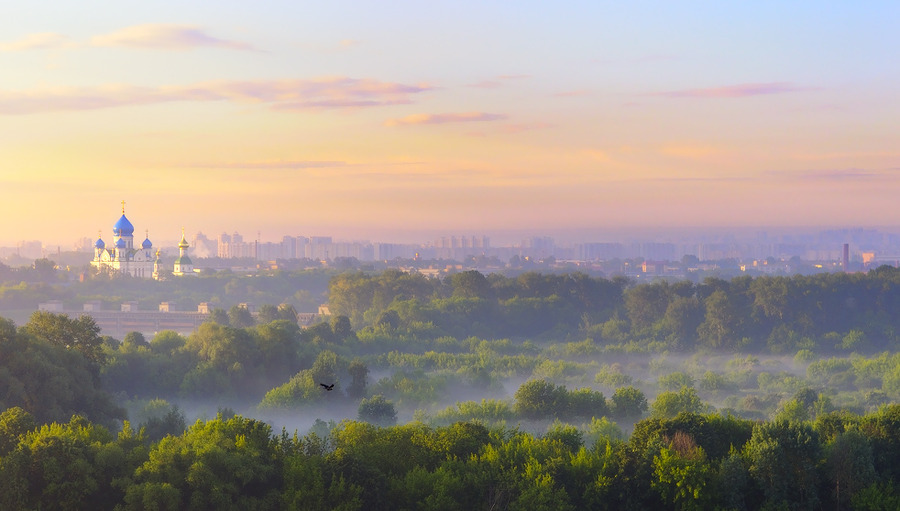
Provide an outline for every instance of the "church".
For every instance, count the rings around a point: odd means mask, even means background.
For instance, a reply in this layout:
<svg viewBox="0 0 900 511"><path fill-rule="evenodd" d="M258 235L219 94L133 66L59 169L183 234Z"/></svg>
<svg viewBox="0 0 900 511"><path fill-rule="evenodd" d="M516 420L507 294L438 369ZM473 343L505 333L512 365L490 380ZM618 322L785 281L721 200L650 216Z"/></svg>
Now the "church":
<svg viewBox="0 0 900 511"><path fill-rule="evenodd" d="M153 246L148 234L138 248L134 243L134 226L125 215L125 201L122 201L122 215L113 227L112 247L108 247L100 235L94 245L94 256L91 265L101 271L107 271L111 274L128 275L136 278L155 279L160 280L160 251L153 252ZM189 245L184 236L184 230L179 246L179 256L175 262L172 275L179 276L196 275L192 262L187 255Z"/></svg>

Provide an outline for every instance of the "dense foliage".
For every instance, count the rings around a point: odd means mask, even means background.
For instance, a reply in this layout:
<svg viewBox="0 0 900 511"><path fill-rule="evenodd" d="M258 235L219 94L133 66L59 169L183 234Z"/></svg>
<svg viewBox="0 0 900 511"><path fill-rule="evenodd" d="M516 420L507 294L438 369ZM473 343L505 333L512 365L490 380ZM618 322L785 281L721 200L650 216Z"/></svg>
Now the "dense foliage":
<svg viewBox="0 0 900 511"><path fill-rule="evenodd" d="M601 346L616 345L628 349L691 351L698 349L784 354L803 348L825 353L895 349L900 341L900 269L884 266L865 274L825 273L808 276L718 279L710 277L698 284L685 280L673 283L663 280L632 286L625 278L603 279L580 274L551 274L525 273L513 278L495 274L484 276L474 270L457 273L442 281L390 270L376 275L349 273L337 275L329 284L329 302L333 313L348 316L356 328L370 328L376 337L380 334L396 338L432 339L443 336L464 337L592 340Z"/></svg>
<svg viewBox="0 0 900 511"><path fill-rule="evenodd" d="M900 502L900 404L900 354L896 353L900 297L900 271L885 267L869 273L641 284L570 274L527 273L512 277L463 271L441 280L400 272L336 274L329 283L331 318L308 327L298 327L292 305L262 305L255 316L241 307L215 309L207 322L187 337L168 331L146 336L133 331L120 341L103 337L91 319L37 312L21 327L0 319L0 412L0 508L239 509L715 509L897 509ZM230 278L228 287L280 288L260 277ZM299 424L309 434L273 434L271 424Z"/></svg>
<svg viewBox="0 0 900 511"><path fill-rule="evenodd" d="M364 422L343 421L321 435L274 434L266 423L238 416L196 422L186 432L152 443L126 423L117 435L80 417L37 427L28 413L14 407L0 414L0 506L4 509L261 509L724 509L898 509L900 498L895 462L900 444L900 404L864 416L829 414L814 422L755 422L723 415L682 414L670 419L646 419L638 423L629 441L601 434L588 443L577 428L557 424L541 435L465 421L434 428L418 422L381 428Z"/></svg>

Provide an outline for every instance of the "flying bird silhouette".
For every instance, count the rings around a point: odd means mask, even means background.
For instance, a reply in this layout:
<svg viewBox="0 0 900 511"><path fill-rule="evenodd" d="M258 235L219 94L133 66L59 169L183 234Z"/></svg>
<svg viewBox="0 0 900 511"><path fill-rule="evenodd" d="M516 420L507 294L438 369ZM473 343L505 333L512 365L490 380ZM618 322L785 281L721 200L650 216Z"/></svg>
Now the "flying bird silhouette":
<svg viewBox="0 0 900 511"><path fill-rule="evenodd" d="M320 383L320 387L321 385L326 391L330 391L333 390L334 386L334 384L327 385L323 383Z"/></svg>

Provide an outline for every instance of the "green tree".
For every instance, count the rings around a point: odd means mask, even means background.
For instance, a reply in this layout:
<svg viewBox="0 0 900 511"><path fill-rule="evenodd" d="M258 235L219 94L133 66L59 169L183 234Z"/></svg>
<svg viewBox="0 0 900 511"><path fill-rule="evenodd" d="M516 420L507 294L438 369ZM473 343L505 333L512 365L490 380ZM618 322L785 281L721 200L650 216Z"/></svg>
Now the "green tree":
<svg viewBox="0 0 900 511"><path fill-rule="evenodd" d="M491 294L491 286L483 274L475 270L470 270L451 275L449 279L453 290L452 295L456 297L467 298L489 298Z"/></svg>
<svg viewBox="0 0 900 511"><path fill-rule="evenodd" d="M358 412L358 419L370 423L381 426L388 426L396 424L397 414L393 404L385 399L382 395L375 395L370 398L362 400L359 405Z"/></svg>
<svg viewBox="0 0 900 511"><path fill-rule="evenodd" d="M632 386L624 386L616 389L611 398L612 404L612 412L615 417L619 419L636 419L643 415L648 409L648 402L644 393L640 390Z"/></svg>
<svg viewBox="0 0 900 511"><path fill-rule="evenodd" d="M632 328L636 332L647 330L664 317L669 305L669 286L665 280L658 283L638 285L626 291L625 296L625 306Z"/></svg>
<svg viewBox="0 0 900 511"><path fill-rule="evenodd" d="M375 325L382 328L388 332L392 332L401 326L401 319L399 313L395 310L389 309L381 312L375 322Z"/></svg>
<svg viewBox="0 0 900 511"><path fill-rule="evenodd" d="M689 435L678 432L653 460L654 476L651 486L658 492L665 502L671 502L674 508L680 510L702 510L710 508L711 496L707 490L712 478L712 471L703 449L697 446Z"/></svg>
<svg viewBox="0 0 900 511"><path fill-rule="evenodd" d="M681 350L692 348L696 342L698 328L704 320L704 309L698 298L694 296L676 296L668 305L661 324L663 330L666 334L668 342L674 349Z"/></svg>
<svg viewBox="0 0 900 511"><path fill-rule="evenodd" d="M281 474L276 463L276 445L268 425L256 420L236 416L226 420L218 418L207 422L198 421L183 436L166 436L151 450L149 460L135 471L132 484L127 488L124 500L124 509L177 509L181 510L206 509L277 509L280 500L279 489L282 484Z"/></svg>
<svg viewBox="0 0 900 511"><path fill-rule="evenodd" d="M99 423L111 425L118 419L124 417L124 411L114 405L110 395L101 387L97 364L87 358L79 351L40 337L29 336L24 329L17 333L14 326L9 320L0 319L0 408L20 407L34 416L38 423L66 420L76 414L81 414ZM47 318L41 316L40 326L45 326L42 321ZM63 317L63 323L69 322L68 318ZM48 318L52 324L57 318Z"/></svg>
<svg viewBox="0 0 900 511"><path fill-rule="evenodd" d="M50 259L44 258L34 260L33 268L41 282L49 283L55 280L56 274L56 263Z"/></svg>
<svg viewBox="0 0 900 511"><path fill-rule="evenodd" d="M367 386L367 378L369 371L366 365L359 359L355 359L348 365L348 372L351 377L351 382L347 389L348 396L352 398L361 398L365 395Z"/></svg>
<svg viewBox="0 0 900 511"><path fill-rule="evenodd" d="M534 420L557 417L565 417L568 403L568 394L564 386L557 386L545 380L531 380L521 385L515 393L515 411L522 418Z"/></svg>
<svg viewBox="0 0 900 511"><path fill-rule="evenodd" d="M26 333L45 340L62 347L78 351L86 358L95 364L102 365L106 362L106 357L102 349L102 340L100 336L100 327L96 325L92 317L85 315L72 319L64 314L56 314L44 311L36 311L31 316L28 323L22 328Z"/></svg>
<svg viewBox="0 0 900 511"><path fill-rule="evenodd" d="M149 440L155 442L167 436L181 436L187 428L186 418L184 414L177 405L173 405L162 399L157 399L150 400L137 415L139 426L144 432L145 437Z"/></svg>
<svg viewBox="0 0 900 511"><path fill-rule="evenodd" d="M210 313L206 321L225 326L229 324L229 315L224 309L220 308L214 308L210 310Z"/></svg>
<svg viewBox="0 0 900 511"><path fill-rule="evenodd" d="M280 304L277 309L277 319L288 321L296 324L298 319L298 313L296 309L293 305L287 304Z"/></svg>
<svg viewBox="0 0 900 511"><path fill-rule="evenodd" d="M144 348L148 348L151 346L147 341L142 333L133 331L126 334L122 340L122 344L128 346L133 348L131 349Z"/></svg>
<svg viewBox="0 0 900 511"><path fill-rule="evenodd" d="M866 436L856 430L850 430L837 436L834 440L826 449L826 462L828 479L832 486L834 493L834 497L839 506L849 506L853 497L862 489L876 482L876 476L874 466L874 458L871 446Z"/></svg>
<svg viewBox="0 0 900 511"><path fill-rule="evenodd" d="M337 315L332 318L331 323L332 332L337 342L343 342L350 338L354 335L349 317L342 315Z"/></svg>
<svg viewBox="0 0 900 511"><path fill-rule="evenodd" d="M818 489L820 472L815 469L821 455L821 445L818 436L808 423L794 423L779 421L758 424L754 429L750 440L745 447L745 454L750 463L749 470L754 481L762 490L768 506L786 506L791 509L817 509L819 505Z"/></svg>
<svg viewBox="0 0 900 511"><path fill-rule="evenodd" d="M715 349L730 349L738 346L740 341L740 327L741 319L735 299L725 291L720 289L715 291L705 300L706 312L704 322L698 326L699 341L702 345Z"/></svg>
<svg viewBox="0 0 900 511"><path fill-rule="evenodd" d="M564 418L589 421L594 418L602 418L609 415L609 409L605 397L601 392L595 391L589 388L581 388L569 392L567 397L568 405L568 409Z"/></svg>
<svg viewBox="0 0 900 511"><path fill-rule="evenodd" d="M681 413L704 413L709 407L703 403L693 387L683 387L677 392L670 391L661 393L655 399L651 407L651 414L653 417L666 418L673 418Z"/></svg>
<svg viewBox="0 0 900 511"><path fill-rule="evenodd" d="M254 326L256 322L248 308L246 306L238 305L233 305L228 312L228 324L233 328L248 328Z"/></svg>
<svg viewBox="0 0 900 511"><path fill-rule="evenodd" d="M134 463L143 459L141 455L134 456L133 450L142 451L141 440L132 441L127 421L118 443L105 428L94 425L81 417L74 416L68 424L54 423L25 434L15 449L0 463L0 509L56 509L69 510L92 509L112 509L121 498L122 492L112 482L127 477L135 468Z"/></svg>
<svg viewBox="0 0 900 511"><path fill-rule="evenodd" d="M0 413L0 459L13 450L25 434L34 430L36 426L36 423L33 416L23 409L19 407L11 407Z"/></svg>
<svg viewBox="0 0 900 511"><path fill-rule="evenodd" d="M279 318L278 309L274 305L268 304L264 304L259 307L257 318L259 324L266 324L271 322Z"/></svg>

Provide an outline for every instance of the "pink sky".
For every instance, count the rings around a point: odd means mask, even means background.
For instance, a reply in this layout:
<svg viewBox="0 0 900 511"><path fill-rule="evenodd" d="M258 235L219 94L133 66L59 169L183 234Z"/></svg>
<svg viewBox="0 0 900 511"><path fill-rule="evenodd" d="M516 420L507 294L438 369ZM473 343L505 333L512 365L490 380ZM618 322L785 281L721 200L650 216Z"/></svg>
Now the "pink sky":
<svg viewBox="0 0 900 511"><path fill-rule="evenodd" d="M743 7L672 2L525 4L465 2L394 3L336 2L321 6L272 1L264 11L242 3L185 7L182 3L126 4L99 0L77 5L62 1L21 8L0 22L0 245L35 239L63 245L111 231L124 198L134 226L160 239L177 239L182 228L214 235L235 230L273 240L287 234L371 239L403 233L472 234L511 230L549 236L558 231L691 226L897 226L900 185L900 72L896 65L898 6L880 1L859 6L787 6L768 1Z"/></svg>

